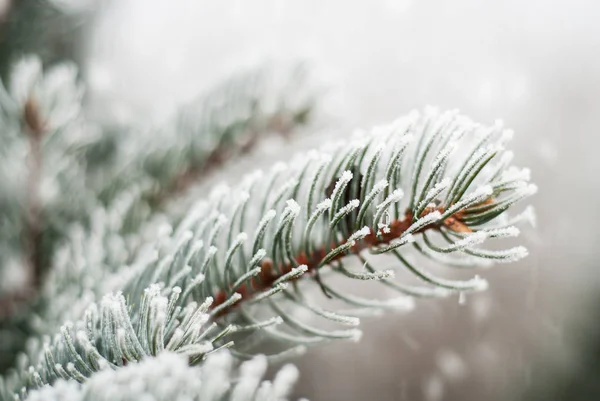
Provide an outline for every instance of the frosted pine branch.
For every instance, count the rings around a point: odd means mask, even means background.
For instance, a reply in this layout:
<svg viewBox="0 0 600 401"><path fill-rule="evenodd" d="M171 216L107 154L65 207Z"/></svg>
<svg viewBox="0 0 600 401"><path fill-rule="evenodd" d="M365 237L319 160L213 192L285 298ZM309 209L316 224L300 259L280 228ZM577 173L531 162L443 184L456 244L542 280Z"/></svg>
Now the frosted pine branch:
<svg viewBox="0 0 600 401"><path fill-rule="evenodd" d="M429 109L423 117L413 114L387 127L377 129L363 139L338 146L332 154L314 154L298 157L286 168L277 167L263 179L253 179L236 189L215 193L213 200L200 204L194 216L210 216L196 221L185 220L185 229L192 229L194 239L209 243L220 251L211 259L213 268L202 272L208 278L198 292L204 296L214 296L217 307L235 292L243 296L240 302L285 281L287 276L300 266L306 266L307 275L314 275L323 265L333 265L333 271L349 273L341 265L347 256L368 250L370 254L390 253L397 256L399 264L427 282L451 290L477 290L486 287L483 280L449 281L423 274L398 253L401 248L413 242L413 235L429 232L447 245L437 245L427 237L425 243L413 244L418 249L428 248L422 253L459 253L501 261L525 256L521 250L492 252L475 248L490 237L501 237L492 230L492 221L516 201L535 192L535 186L527 184L528 176L513 174L514 185L497 185L506 175L496 175L495 161L502 160L507 133L501 126L482 127L453 112L441 114ZM238 232L243 232L249 246L236 246L238 264L232 266L231 239ZM260 248L266 251L260 270L243 268ZM226 216L228 236L220 235L212 220ZM440 294L426 287L414 287L406 291L409 295ZM240 286L238 278L250 273L257 275ZM228 261L223 271L219 267L224 257ZM389 221L382 227L380 223L384 215ZM461 258L454 258L451 264L461 264ZM237 193L249 194L237 201ZM259 227L253 235L247 227ZM286 197L294 198L292 206ZM281 218L274 218L273 209Z"/></svg>

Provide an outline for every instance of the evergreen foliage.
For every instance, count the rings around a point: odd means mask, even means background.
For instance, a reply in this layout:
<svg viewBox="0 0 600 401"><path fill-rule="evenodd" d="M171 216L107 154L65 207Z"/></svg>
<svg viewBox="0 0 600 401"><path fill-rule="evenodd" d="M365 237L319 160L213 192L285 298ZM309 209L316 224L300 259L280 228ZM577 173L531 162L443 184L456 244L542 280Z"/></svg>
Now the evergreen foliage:
<svg viewBox="0 0 600 401"><path fill-rule="evenodd" d="M498 239L519 236L519 224L532 220L532 209L513 214L514 205L536 192L528 170L512 166L512 153L505 149L513 134L499 122L485 127L454 111L441 112L433 108L411 113L387 125L346 135L346 139L321 145L319 149L294 155L264 171L251 172L238 182L224 183L185 210L168 211L164 208L209 171L241 155L270 134L291 136L299 127L310 123L318 111L318 91L303 65L285 71L267 65L231 78L180 109L160 127L103 127L87 119L82 111L83 89L75 66L65 62L44 70L38 56L27 56L15 64L8 85L0 88L0 335L11 348L29 338L18 359L0 381L0 400L224 400L285 400L297 374L294 367L284 367L272 382L262 381L268 360L280 360L302 352L309 346L340 339L360 340L359 318L390 309L410 309L416 299L485 290L489 283L474 273L461 279L437 276L441 268L470 269L519 260L527 255L525 247L487 247ZM381 285L383 295L375 300L360 295L360 283ZM264 357L265 343L278 349ZM236 368L233 358L246 361Z"/></svg>
<svg viewBox="0 0 600 401"><path fill-rule="evenodd" d="M273 381L261 381L268 363L264 357L258 356L251 360L243 363L239 369L237 378L233 376L232 368L233 362L231 357L226 353L210 355L201 368L189 367L185 358L166 351L155 358L147 359L140 363L126 367L119 371L104 370L83 384L72 381L60 380L52 387L47 386L30 394L28 401L134 401L145 399L160 401L218 401L222 400L241 401L266 400L285 401L298 374L294 365L287 365L280 370Z"/></svg>

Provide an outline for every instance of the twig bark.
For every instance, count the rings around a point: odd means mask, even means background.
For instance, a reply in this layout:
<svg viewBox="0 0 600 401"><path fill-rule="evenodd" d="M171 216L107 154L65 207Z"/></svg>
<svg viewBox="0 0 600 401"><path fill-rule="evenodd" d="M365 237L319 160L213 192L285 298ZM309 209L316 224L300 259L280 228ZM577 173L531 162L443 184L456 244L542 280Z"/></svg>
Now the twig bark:
<svg viewBox="0 0 600 401"><path fill-rule="evenodd" d="M372 228L369 234L359 241L346 252L335 256L328 265L349 255L355 255L366 249L390 243L401 236L413 224L413 214L408 210L403 219L393 220L389 226L389 230L376 232ZM271 259L264 259L261 264L261 271L256 279L252 279L250 285L244 284L236 290L242 297L235 305L220 312L219 317L225 314L245 300L249 299L258 294L271 288L276 280L288 273L297 265L290 263L274 267ZM296 256L295 260L298 265L306 265L308 269L305 275L314 275L315 277L322 260L326 257L328 253L337 247L344 244L346 240L318 248L308 255L303 252ZM443 226L450 230L463 233L472 231L463 221L465 211L460 211L440 222L433 223L423 227L414 233L416 234L433 229L439 229ZM225 289L216 293L211 308L215 308L226 301L228 293ZM444 212L444 207L429 207L424 210L420 217L424 216L435 211Z"/></svg>
<svg viewBox="0 0 600 401"><path fill-rule="evenodd" d="M45 123L42 118L35 98L30 96L24 106L23 116L24 130L27 135L29 144L29 150L27 162L28 166L28 172L26 192L26 207L25 214L24 245L26 253L26 260L24 264L26 279L22 288L16 289L0 299L0 318L10 315L20 306L35 298L41 283L41 277L43 273L42 234L43 221L42 208L39 191L42 177L42 168L43 164L42 145L43 136L46 130Z"/></svg>
<svg viewBox="0 0 600 401"><path fill-rule="evenodd" d="M43 268L42 263L42 207L39 193L41 184L43 159L42 148L42 141L45 130L45 125L41 118L35 99L30 98L25 105L24 117L29 133L29 142L30 146L29 159L29 172L27 190L27 243L30 271L31 283L34 288L39 287Z"/></svg>

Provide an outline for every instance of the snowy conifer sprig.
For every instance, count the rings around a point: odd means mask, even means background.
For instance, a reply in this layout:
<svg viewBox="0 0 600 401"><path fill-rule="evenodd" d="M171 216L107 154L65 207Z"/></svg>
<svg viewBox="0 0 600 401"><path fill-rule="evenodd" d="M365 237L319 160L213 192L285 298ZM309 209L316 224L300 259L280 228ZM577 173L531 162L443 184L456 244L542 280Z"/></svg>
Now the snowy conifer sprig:
<svg viewBox="0 0 600 401"><path fill-rule="evenodd" d="M443 296L453 292L473 291L485 289L488 283L477 276L467 280L450 280L433 275L405 257L404 249L416 248L424 257L452 266L486 265L489 261L510 262L526 256L526 250L521 246L500 251L483 249L478 246L488 239L519 235L519 230L512 225L530 213L509 220L504 213L510 206L535 192L537 187L529 183L529 171L509 166L513 154L503 148L513 134L499 123L491 127L480 126L455 112L440 113L429 108L423 116L415 112L385 127L376 128L369 133L359 133L355 139L327 146L325 150L297 156L289 165L279 164L265 174L251 174L235 189L222 188L215 190L208 201L200 202L176 228L174 236L180 239L181 258L159 270L149 268L126 287L125 292L138 296L149 283L177 276L191 284L198 274L206 278L191 291L195 300L214 296L213 313L223 321L236 322L244 331L260 327L271 337L302 345L338 338L357 338L359 332L355 328L329 331L315 327L287 312L287 305L295 305L327 320L352 326L357 323L356 317L322 309L303 296L295 280L304 274L315 277L325 294L356 308L410 307L411 299L403 296ZM376 280L404 295L392 301L363 299L345 292L324 281L319 272L325 265L334 274L360 280ZM412 285L393 280L394 269L382 270L377 267L380 254L394 256L397 269L404 268L426 285ZM351 269L346 263L353 254L361 261L362 270ZM235 350L243 353L244 341L237 341ZM263 317L265 308L273 311L270 318Z"/></svg>
<svg viewBox="0 0 600 401"><path fill-rule="evenodd" d="M224 351L209 356L201 368L188 366L186 358L171 352L163 352L158 357L147 359L139 363L129 365L118 371L108 370L99 373L83 385L73 381L58 380L53 386L46 386L31 392L27 400L32 401L135 401L145 399L157 401L286 401L298 374L297 369L292 365L286 365L278 372L273 381L261 381L268 365L265 356L256 356L250 361L245 362L233 373L233 362L231 356Z"/></svg>

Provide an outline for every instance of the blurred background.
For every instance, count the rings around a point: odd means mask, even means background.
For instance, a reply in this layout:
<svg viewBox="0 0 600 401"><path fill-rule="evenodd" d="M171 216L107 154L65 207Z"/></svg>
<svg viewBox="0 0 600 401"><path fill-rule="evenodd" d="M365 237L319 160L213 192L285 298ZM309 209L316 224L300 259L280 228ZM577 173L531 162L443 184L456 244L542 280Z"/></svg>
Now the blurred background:
<svg viewBox="0 0 600 401"><path fill-rule="evenodd" d="M0 73L5 74L14 51L39 52L48 60L75 59L88 86L86 105L89 116L106 123L158 122L180 105L234 70L265 60L307 60L327 89L327 136L343 135L346 128L387 122L413 109L429 104L456 109L487 125L500 118L517 132L512 144L518 165L529 166L540 191L533 199L537 214L537 228L524 230L524 241L531 255L518 263L498 266L484 273L491 283L489 291L459 299L418 302L414 312L368 321L360 344L338 343L313 349L295 361L302 372L297 394L315 400L591 400L600 399L600 336L595 319L600 313L600 276L597 272L600 179L597 128L600 124L600 3L589 0L504 1L460 0L289 1L273 0L236 1L148 0L93 1L56 0L51 11L41 1L1 0ZM276 161L277 146L256 150L248 160ZM326 134L320 133L303 139L294 148L318 145ZM217 179L244 169L247 165L232 166Z"/></svg>

